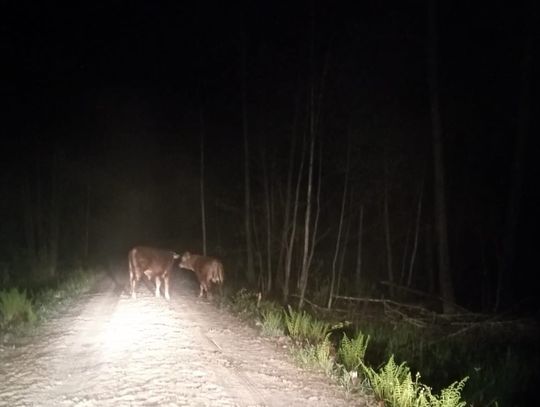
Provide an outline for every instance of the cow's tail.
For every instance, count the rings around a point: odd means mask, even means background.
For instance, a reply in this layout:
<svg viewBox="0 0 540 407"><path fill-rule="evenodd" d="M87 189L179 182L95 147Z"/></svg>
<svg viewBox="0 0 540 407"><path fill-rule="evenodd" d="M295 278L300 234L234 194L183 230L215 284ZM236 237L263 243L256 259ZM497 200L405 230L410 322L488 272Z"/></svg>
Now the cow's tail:
<svg viewBox="0 0 540 407"><path fill-rule="evenodd" d="M133 249L129 251L128 257L129 275L129 285L128 292L132 297L134 293L133 287L133 283L135 278L135 256L136 250L134 247Z"/></svg>
<svg viewBox="0 0 540 407"><path fill-rule="evenodd" d="M134 270L134 264L135 250L137 249L133 249L129 252L128 257L128 261L130 276L133 276Z"/></svg>
<svg viewBox="0 0 540 407"><path fill-rule="evenodd" d="M215 263L215 267L213 267L212 272L211 281L214 283L221 284L219 285L223 284L224 278L223 266L221 262L217 261Z"/></svg>

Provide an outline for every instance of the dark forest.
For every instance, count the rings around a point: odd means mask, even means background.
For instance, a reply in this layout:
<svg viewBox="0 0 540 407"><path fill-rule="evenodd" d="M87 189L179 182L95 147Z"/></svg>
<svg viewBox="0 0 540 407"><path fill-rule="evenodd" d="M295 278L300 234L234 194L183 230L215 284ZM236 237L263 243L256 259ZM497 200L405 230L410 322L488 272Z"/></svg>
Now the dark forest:
<svg viewBox="0 0 540 407"><path fill-rule="evenodd" d="M486 313L538 313L534 236L538 222L533 134L538 133L537 24L531 4L518 2L405 2L393 7L385 3L259 2L187 5L182 2L78 2L63 6L23 1L3 6L2 27L4 126L2 145L0 259L2 283L47 279L77 266L116 264L127 269L127 250L140 243L182 251L204 252L223 258L231 285L248 286L285 301L296 295L328 306L336 296L386 298L419 302L441 312L464 310Z"/></svg>

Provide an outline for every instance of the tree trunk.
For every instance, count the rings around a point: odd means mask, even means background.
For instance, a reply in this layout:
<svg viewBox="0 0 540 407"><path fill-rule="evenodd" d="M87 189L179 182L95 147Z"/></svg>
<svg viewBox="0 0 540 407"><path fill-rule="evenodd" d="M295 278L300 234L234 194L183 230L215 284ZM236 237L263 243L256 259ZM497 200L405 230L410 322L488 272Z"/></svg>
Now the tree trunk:
<svg viewBox="0 0 540 407"><path fill-rule="evenodd" d="M318 218L318 210L317 212L313 232L310 231L311 227L311 220L314 158L315 140L320 121L324 84L328 68L329 57L330 53L328 48L324 66L322 72L317 101L315 100L316 92L315 57L315 14L314 5L312 2L311 7L311 27L310 56L309 60L310 68L309 104L309 133L310 137L309 160L306 199L306 208L304 226L304 250L302 260L300 283L300 293L299 308L303 307L308 280L310 267L313 254ZM310 240L314 241L310 244Z"/></svg>
<svg viewBox="0 0 540 407"><path fill-rule="evenodd" d="M288 240L287 245L284 269L285 273L283 289L283 298L284 302L287 302L289 294L290 280L294 242L296 238L296 232L298 213L300 189L301 181L305 162L306 148L306 142L304 137L302 148L300 164L295 189L295 194L291 224L291 229Z"/></svg>
<svg viewBox="0 0 540 407"><path fill-rule="evenodd" d="M29 262L28 266L29 266L32 273L34 272L35 263L37 262L37 250L35 217L34 213L35 209L32 204L33 202L32 185L27 176L23 182L22 194L23 206L22 204L23 211L24 227L27 249L27 253L26 255Z"/></svg>
<svg viewBox="0 0 540 407"><path fill-rule="evenodd" d="M361 292L361 285L362 263L362 250L363 228L364 205L360 205L359 221L358 228L358 235L357 256L355 273L356 293L358 296Z"/></svg>
<svg viewBox="0 0 540 407"><path fill-rule="evenodd" d="M443 313L452 313L455 309L455 296L450 267L448 244L447 217L445 190L445 177L442 130L439 101L438 86L437 60L438 56L437 16L436 1L429 1L429 47L428 68L431 118L433 142L434 167L435 225L437 240L438 272L439 288L442 300Z"/></svg>
<svg viewBox="0 0 540 407"><path fill-rule="evenodd" d="M291 226L290 219L291 213L292 191L292 184L294 169L294 158L296 149L297 133L297 126L299 111L299 106L300 92L297 92L294 117L292 127L292 131L291 142L289 150L288 168L287 173L285 196L285 204L283 221L281 235L281 241L276 273L277 277L283 275L282 288L284 296L285 294L285 280L288 280L289 274L284 270L287 262L286 254L289 246L289 230ZM288 288L286 294L288 297Z"/></svg>
<svg viewBox="0 0 540 407"><path fill-rule="evenodd" d="M407 287L410 287L412 283L412 279L414 267L418 246L419 235L420 229L420 223L422 208L423 194L423 190L424 182L422 179L420 190L418 201L417 212L415 227L415 233L413 247L410 260L407 281Z"/></svg>
<svg viewBox="0 0 540 407"><path fill-rule="evenodd" d="M343 274L345 260L349 239L352 220L350 219L348 220L346 229L344 237L343 249L341 251L338 270L338 274L336 288L336 296L341 292L341 285Z"/></svg>
<svg viewBox="0 0 540 407"><path fill-rule="evenodd" d="M88 170L87 172L87 178L85 206L85 227L84 231L83 252L84 263L87 268L89 265L89 251L90 229L90 181L88 178Z"/></svg>
<svg viewBox="0 0 540 407"><path fill-rule="evenodd" d="M272 226L271 207L270 184L267 165L267 155L264 147L261 151L262 174L263 178L263 185L265 200L266 241L266 272L265 293L271 291L273 282L272 257Z"/></svg>
<svg viewBox="0 0 540 407"><path fill-rule="evenodd" d="M405 277L405 271L407 259L411 231L411 227L410 224L407 228L407 229L404 247L403 248L403 252L401 266L399 281L399 285L403 285L403 284Z"/></svg>
<svg viewBox="0 0 540 407"><path fill-rule="evenodd" d="M309 161L307 185L306 198L306 206L304 222L304 242L300 281L300 292L299 309L303 307L309 274L309 262L308 260L310 256L310 238L311 214L312 196L313 173L314 159L314 152L315 136L313 132L311 132L309 154Z"/></svg>
<svg viewBox="0 0 540 407"><path fill-rule="evenodd" d="M384 183L384 200L383 204L384 208L384 220L385 240L386 244L387 264L387 270L388 280L390 284L389 286L389 290L391 298L395 297L394 296L394 286L393 263L393 257L391 239L390 231L389 208L389 200L388 183L389 173L387 159L385 152L384 164L385 168Z"/></svg>
<svg viewBox="0 0 540 407"><path fill-rule="evenodd" d="M250 176L250 158L248 138L248 124L247 101L247 75L246 60L247 46L245 36L242 45L242 116L243 128L244 150L244 188L245 222L244 222L246 238L246 275L248 283L253 284L255 283L254 262L252 244L251 211L251 199Z"/></svg>
<svg viewBox="0 0 540 407"><path fill-rule="evenodd" d="M199 115L200 123L200 195L201 215L202 243L203 255L207 254L206 226L206 220L205 197L205 172L204 174L205 166L205 151L204 147L205 139L205 125L203 111L202 101L200 101Z"/></svg>
<svg viewBox="0 0 540 407"><path fill-rule="evenodd" d="M339 255L340 247L343 225L346 202L347 198L348 184L350 161L351 143L349 134L348 140L346 160L346 165L342 197L338 227L338 231L336 240L336 244L332 264L332 273L330 287L329 292L329 296L327 304L327 308L330 309L331 308L333 299L335 282L336 280L337 262Z"/></svg>
<svg viewBox="0 0 540 407"><path fill-rule="evenodd" d="M48 277L54 277L56 274L58 258L59 238L59 224L60 206L59 208L60 201L58 198L58 176L59 172L58 167L58 154L56 150L53 153L51 173L50 212L48 238L48 244L44 243L48 248L47 259L48 257Z"/></svg>
<svg viewBox="0 0 540 407"><path fill-rule="evenodd" d="M254 270L257 270L256 284L258 292L266 293L266 280L264 263L263 256L263 249L261 246L261 241L260 236L261 232L258 227L258 223L255 218L255 214L253 210L253 217L251 221L252 229L253 245L254 263L256 262L257 266L254 265Z"/></svg>
<svg viewBox="0 0 540 407"><path fill-rule="evenodd" d="M427 272L428 282L428 293L432 296L436 296L437 274L435 268L435 258L433 244L434 234L432 229L432 225L427 224L425 228L425 268Z"/></svg>
<svg viewBox="0 0 540 407"><path fill-rule="evenodd" d="M320 203L321 188L322 180L322 139L319 143L319 162L317 174L318 179L317 184L316 203L311 242L311 248L308 260L308 268L312 263L313 255L314 255L317 237L321 206Z"/></svg>

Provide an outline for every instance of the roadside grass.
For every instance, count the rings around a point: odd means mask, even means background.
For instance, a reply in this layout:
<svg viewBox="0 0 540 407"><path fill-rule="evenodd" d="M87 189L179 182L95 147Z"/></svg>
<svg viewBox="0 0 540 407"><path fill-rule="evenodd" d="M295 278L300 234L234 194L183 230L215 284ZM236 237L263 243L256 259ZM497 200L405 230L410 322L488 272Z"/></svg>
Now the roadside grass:
<svg viewBox="0 0 540 407"><path fill-rule="evenodd" d="M285 312L285 321L288 334L297 346L312 345L316 346L326 341L330 342L328 337L331 330L331 323L317 319L309 314L305 310L299 311L293 310L291 306L288 306L288 312Z"/></svg>
<svg viewBox="0 0 540 407"><path fill-rule="evenodd" d="M0 291L0 313L2 317L0 321L0 328L7 327L16 324L28 323L32 324L38 319L34 311L31 300L27 296L26 290L20 290L15 287L10 288L12 289Z"/></svg>
<svg viewBox="0 0 540 407"><path fill-rule="evenodd" d="M337 373L335 361L333 354L332 345L328 336L318 343L310 343L298 344L292 348L292 355L296 362L302 367L322 372L330 377L335 377Z"/></svg>
<svg viewBox="0 0 540 407"><path fill-rule="evenodd" d="M39 286L15 287L7 288L0 291L0 330L4 342L17 337L27 334L41 322L46 320L60 310L63 306L68 305L82 294L90 289L95 280L95 274L87 270L78 269L58 279L44 283L40 282Z"/></svg>
<svg viewBox="0 0 540 407"><path fill-rule="evenodd" d="M263 335L273 337L279 337L284 335L285 329L283 313L277 310L270 308L266 308L261 311L261 331Z"/></svg>
<svg viewBox="0 0 540 407"><path fill-rule="evenodd" d="M439 326L419 327L403 322L389 321L382 318L375 320L366 319L352 324L348 322L336 323L323 320L304 310L296 310L289 306L285 308L277 303L261 300L257 293L241 290L229 298L229 309L246 320L250 320L258 326L262 335L288 339L291 356L302 367L322 371L344 387L347 392L370 394L386 406L397 407L417 406L460 407L467 405L494 407L505 405L526 405L535 382L540 378L537 370L526 368L540 363L540 353L538 344L533 338L525 344L516 336L503 337L495 331L472 331L467 335L449 338Z"/></svg>

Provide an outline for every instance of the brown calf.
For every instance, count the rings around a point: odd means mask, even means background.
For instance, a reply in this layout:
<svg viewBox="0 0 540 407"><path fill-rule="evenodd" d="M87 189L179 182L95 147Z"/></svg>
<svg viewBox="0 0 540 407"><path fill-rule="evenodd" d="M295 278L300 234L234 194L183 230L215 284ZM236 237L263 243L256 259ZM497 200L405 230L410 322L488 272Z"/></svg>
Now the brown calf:
<svg viewBox="0 0 540 407"><path fill-rule="evenodd" d="M143 274L150 280L155 279L155 296L160 298L160 292L161 280L164 280L164 294L166 299L170 300L169 289L169 280L171 271L175 260L179 258L179 255L171 251L164 250L150 247L137 246L130 250L128 257L130 278L131 294L132 298L136 298L136 287L137 283L141 278Z"/></svg>
<svg viewBox="0 0 540 407"><path fill-rule="evenodd" d="M221 261L213 257L198 255L185 252L182 256L179 265L179 267L193 271L197 277L200 287L199 297L202 297L205 292L210 299L211 295L209 291L211 283L219 285L221 290L221 286L224 280L224 271Z"/></svg>

